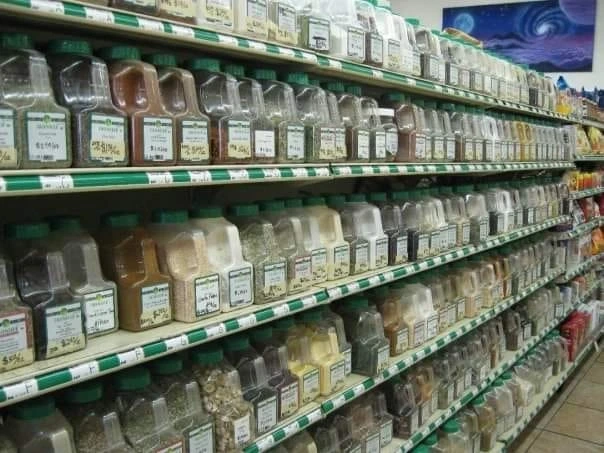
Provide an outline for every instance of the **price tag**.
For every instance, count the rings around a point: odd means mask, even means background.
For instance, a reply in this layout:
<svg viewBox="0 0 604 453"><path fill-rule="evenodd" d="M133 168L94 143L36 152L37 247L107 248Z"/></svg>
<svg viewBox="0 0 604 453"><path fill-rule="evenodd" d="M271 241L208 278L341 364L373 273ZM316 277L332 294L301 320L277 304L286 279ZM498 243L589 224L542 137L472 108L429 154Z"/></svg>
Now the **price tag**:
<svg viewBox="0 0 604 453"><path fill-rule="evenodd" d="M306 307L310 307L316 305L317 301L316 297L314 295L310 295L302 298L299 300L301 301L303 306Z"/></svg>
<svg viewBox="0 0 604 453"><path fill-rule="evenodd" d="M44 12L59 14L64 14L64 7L62 3L53 1L43 0L30 0L31 9L39 11Z"/></svg>
<svg viewBox="0 0 604 453"><path fill-rule="evenodd" d="M368 165L363 165L361 168L363 174L365 175L369 175L373 174L373 167Z"/></svg>
<svg viewBox="0 0 604 453"><path fill-rule="evenodd" d="M274 439L272 435L268 435L268 436L257 440L255 443L256 446L258 451L266 451L271 448L274 444Z"/></svg>
<svg viewBox="0 0 604 453"><path fill-rule="evenodd" d="M39 176L41 185L43 190L65 190L73 188L74 184L73 179L71 175L49 175L47 176Z"/></svg>
<svg viewBox="0 0 604 453"><path fill-rule="evenodd" d="M199 171L195 170L196 171L188 171L189 178L192 183L207 183L212 182L212 177L211 172L207 170L203 170Z"/></svg>
<svg viewBox="0 0 604 453"><path fill-rule="evenodd" d="M207 337L210 338L224 335L226 332L226 327L223 323L219 323L208 327L206 329Z"/></svg>
<svg viewBox="0 0 604 453"><path fill-rule="evenodd" d="M96 375L99 373L99 366L97 361L90 362L72 367L68 368L72 378L73 382L74 381L80 380L84 378Z"/></svg>
<svg viewBox="0 0 604 453"><path fill-rule="evenodd" d="M234 46L238 46L238 42L236 38L235 37L223 35L219 34L218 37L219 42L225 44Z"/></svg>
<svg viewBox="0 0 604 453"><path fill-rule="evenodd" d="M195 33L193 29L192 28L174 24L169 24L171 25L172 33L176 35L186 37L193 38L195 37Z"/></svg>
<svg viewBox="0 0 604 453"><path fill-rule="evenodd" d="M289 437L297 433L300 429L300 428L297 422L284 426L283 430L285 433L285 437Z"/></svg>
<svg viewBox="0 0 604 453"><path fill-rule="evenodd" d="M282 176L278 168L265 168L263 169L262 169L264 176L267 179L278 179Z"/></svg>
<svg viewBox="0 0 604 453"><path fill-rule="evenodd" d="M291 169L294 177L301 178L308 178L308 172L306 168L302 167L294 167Z"/></svg>
<svg viewBox="0 0 604 453"><path fill-rule="evenodd" d="M338 171L339 175L346 176L352 175L352 168L349 166L344 166L340 167L336 167Z"/></svg>
<svg viewBox="0 0 604 453"><path fill-rule="evenodd" d="M167 351L173 351L171 350L181 349L187 346L189 342L188 343L188 338L185 334L180 336L171 338L164 340L164 343L166 346Z"/></svg>
<svg viewBox="0 0 604 453"><path fill-rule="evenodd" d="M237 318L237 323L239 324L240 328L244 329L257 324L257 320L254 314L252 314L239 318Z"/></svg>
<svg viewBox="0 0 604 453"><path fill-rule="evenodd" d="M173 179L172 174L168 171L163 172L148 172L146 173L148 180L149 184L154 185L158 184L162 185L169 184L173 183Z"/></svg>
<svg viewBox="0 0 604 453"><path fill-rule="evenodd" d="M434 84L434 90L438 92L442 92L443 91L443 87L439 85Z"/></svg>
<svg viewBox="0 0 604 453"><path fill-rule="evenodd" d="M249 41L249 46L250 48L266 52L266 44L261 42L253 41Z"/></svg>
<svg viewBox="0 0 604 453"><path fill-rule="evenodd" d="M336 69L340 70L342 69L342 65L341 62L337 61L338 60L329 59L329 66Z"/></svg>
<svg viewBox="0 0 604 453"><path fill-rule="evenodd" d="M116 354L121 365L127 365L138 362L144 359L144 353L142 348L138 347L134 349L123 353Z"/></svg>
<svg viewBox="0 0 604 453"><path fill-rule="evenodd" d="M138 17L137 18L138 24L140 28L144 30L160 32L164 32L164 30L162 22L154 20Z"/></svg>
<svg viewBox="0 0 604 453"><path fill-rule="evenodd" d="M333 300L341 298L343 294L342 293L342 288L340 287L334 287L336 288L332 288L328 289L328 294L330 299Z"/></svg>
<svg viewBox="0 0 604 453"><path fill-rule="evenodd" d="M373 69L372 68L372 73L374 78L379 79L383 79L383 72L379 70Z"/></svg>
<svg viewBox="0 0 604 453"><path fill-rule="evenodd" d="M275 317L281 317L286 316L290 313L290 309L288 305L287 304L283 304L272 308Z"/></svg>
<svg viewBox="0 0 604 453"><path fill-rule="evenodd" d="M324 167L319 167L321 168L316 168L315 171L317 177L326 177L330 176L330 173L328 168Z"/></svg>
<svg viewBox="0 0 604 453"><path fill-rule="evenodd" d="M380 174L388 174L390 173L390 169L388 166L384 165L380 165L379 167L378 165L378 170Z"/></svg>
<svg viewBox="0 0 604 453"><path fill-rule="evenodd" d="M339 395L331 401L334 407L334 409L336 409L342 406L346 403L346 399L344 395L342 394L340 395Z"/></svg>
<svg viewBox="0 0 604 453"><path fill-rule="evenodd" d="M92 8L88 7L84 7L86 18L93 21L97 22L110 24L114 23L114 17L113 12L109 11Z"/></svg>
<svg viewBox="0 0 604 453"><path fill-rule="evenodd" d="M0 177L0 192L5 192L7 191L7 187L6 180L2 177Z"/></svg>
<svg viewBox="0 0 604 453"><path fill-rule="evenodd" d="M288 48L281 47L279 48L279 52L281 55L285 55L291 57L295 57L295 53L292 49Z"/></svg>
<svg viewBox="0 0 604 453"><path fill-rule="evenodd" d="M38 382L34 379L30 379L25 381L5 387L3 389L6 395L8 401L19 399L24 397L38 392Z"/></svg>
<svg viewBox="0 0 604 453"><path fill-rule="evenodd" d="M306 52L302 52L302 56L304 60L308 61L315 64L318 62L316 55Z"/></svg>

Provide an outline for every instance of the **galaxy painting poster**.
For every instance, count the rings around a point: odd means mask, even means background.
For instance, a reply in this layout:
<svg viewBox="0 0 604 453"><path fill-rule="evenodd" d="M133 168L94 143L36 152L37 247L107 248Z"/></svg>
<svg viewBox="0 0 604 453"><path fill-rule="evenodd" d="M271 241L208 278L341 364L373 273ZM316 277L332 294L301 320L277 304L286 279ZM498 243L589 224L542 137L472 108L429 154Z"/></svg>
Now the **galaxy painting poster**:
<svg viewBox="0 0 604 453"><path fill-rule="evenodd" d="M443 28L452 27L460 30L482 41L485 48L506 56L518 64L527 64L535 70L545 72L591 72L593 59L595 22L597 0L547 0L542 1L448 8L443 8Z"/></svg>

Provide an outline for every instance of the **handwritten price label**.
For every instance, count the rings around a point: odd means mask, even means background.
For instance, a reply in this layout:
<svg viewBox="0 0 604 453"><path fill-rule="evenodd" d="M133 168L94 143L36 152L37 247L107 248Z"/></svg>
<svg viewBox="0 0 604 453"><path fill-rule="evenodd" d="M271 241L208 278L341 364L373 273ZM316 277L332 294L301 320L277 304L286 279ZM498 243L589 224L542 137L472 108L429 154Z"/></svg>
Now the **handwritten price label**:
<svg viewBox="0 0 604 453"><path fill-rule="evenodd" d="M89 363L78 365L74 367L69 368L70 373L73 381L77 381L88 377L93 376L99 373L99 364L95 361Z"/></svg>
<svg viewBox="0 0 604 453"><path fill-rule="evenodd" d="M40 176L40 182L43 190L65 190L73 188L74 186L73 178L69 175L50 175L48 176Z"/></svg>
<svg viewBox="0 0 604 453"><path fill-rule="evenodd" d="M34 379L30 379L13 385L8 386L3 389L6 395L8 401L19 399L24 397L38 392L38 382Z"/></svg>
<svg viewBox="0 0 604 453"><path fill-rule="evenodd" d="M64 14L64 8L62 3L53 1L43 0L30 0L31 9L39 11L44 12L59 14Z"/></svg>
<svg viewBox="0 0 604 453"><path fill-rule="evenodd" d="M110 24L114 23L114 16L112 12L88 7L84 7L86 18L93 21L103 23Z"/></svg>
<svg viewBox="0 0 604 453"><path fill-rule="evenodd" d="M147 175L149 184L153 185L160 184L169 184L173 183L173 179L172 174L168 171L164 172L148 172Z"/></svg>

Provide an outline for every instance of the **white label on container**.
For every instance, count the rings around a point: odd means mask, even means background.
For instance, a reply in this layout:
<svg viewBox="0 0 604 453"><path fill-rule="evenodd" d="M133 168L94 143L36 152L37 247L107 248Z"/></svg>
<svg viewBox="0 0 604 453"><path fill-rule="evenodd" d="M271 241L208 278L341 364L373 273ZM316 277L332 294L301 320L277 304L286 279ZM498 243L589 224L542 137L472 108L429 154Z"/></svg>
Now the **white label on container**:
<svg viewBox="0 0 604 453"><path fill-rule="evenodd" d="M312 400L319 392L319 371L316 369L303 375L302 382L302 402L306 404Z"/></svg>
<svg viewBox="0 0 604 453"><path fill-rule="evenodd" d="M448 229L448 243L447 248L454 248L457 243L457 226L454 224L449 224Z"/></svg>
<svg viewBox="0 0 604 453"><path fill-rule="evenodd" d="M411 433L415 433L418 429L419 425L419 410L414 410L410 415L410 421L409 425Z"/></svg>
<svg viewBox="0 0 604 453"><path fill-rule="evenodd" d="M214 453L214 442L213 423L209 423L190 430L187 434L187 439L188 447L186 451L189 453Z"/></svg>
<svg viewBox="0 0 604 453"><path fill-rule="evenodd" d="M335 153L336 153L334 157L339 159L342 158L346 158L347 149L346 146L346 132L344 128L334 128L335 140Z"/></svg>
<svg viewBox="0 0 604 453"><path fill-rule="evenodd" d="M564 304L562 303L557 303L555 306L555 318L561 318L564 312Z"/></svg>
<svg viewBox="0 0 604 453"><path fill-rule="evenodd" d="M358 159L369 159L370 155L370 136L368 131L358 131L357 137L358 143L357 142L358 152Z"/></svg>
<svg viewBox="0 0 604 453"><path fill-rule="evenodd" d="M80 303L73 303L57 307L47 308L45 311L45 315L47 342L46 358L54 357L81 349L85 346L86 339L83 327L82 307Z"/></svg>
<svg viewBox="0 0 604 453"><path fill-rule="evenodd" d="M251 440L250 415L246 413L246 415L238 419L233 420L233 426L235 443L239 447L243 446Z"/></svg>
<svg viewBox="0 0 604 453"><path fill-rule="evenodd" d="M250 122L243 120L228 120L228 149L227 153L230 158L241 159L247 159L251 158L251 135Z"/></svg>
<svg viewBox="0 0 604 453"><path fill-rule="evenodd" d="M182 142L180 145L180 158L187 161L194 162L204 161L209 159L208 125L207 121L193 120L182 120Z"/></svg>
<svg viewBox="0 0 604 453"><path fill-rule="evenodd" d="M231 271L230 271L228 276L229 290L229 303L230 307L236 307L251 304L253 301L252 294L252 268L246 267Z"/></svg>
<svg viewBox="0 0 604 453"><path fill-rule="evenodd" d="M531 338L531 332L532 328L530 323L527 323L523 328L523 338L525 341Z"/></svg>
<svg viewBox="0 0 604 453"><path fill-rule="evenodd" d="M427 319L426 323L427 327L426 340L429 340L435 337L438 333L438 314L434 314Z"/></svg>
<svg viewBox="0 0 604 453"><path fill-rule="evenodd" d="M364 60L365 58L365 39L364 31L361 29L353 27L348 27L347 34L347 55L355 59Z"/></svg>
<svg viewBox="0 0 604 453"><path fill-rule="evenodd" d="M397 332L395 349L397 354L400 354L406 351L409 347L409 333L408 328L403 328Z"/></svg>
<svg viewBox="0 0 604 453"><path fill-rule="evenodd" d="M332 389L344 382L345 375L346 369L346 365L344 360L342 360L330 366L330 384Z"/></svg>
<svg viewBox="0 0 604 453"><path fill-rule="evenodd" d="M90 143L89 154L91 159L99 162L106 163L123 162L126 158L126 145L125 141L126 127L125 118L113 115L90 114Z"/></svg>
<svg viewBox="0 0 604 453"><path fill-rule="evenodd" d="M380 447L383 448L387 445L392 441L393 431L393 422L391 418L381 424L380 429Z"/></svg>
<svg viewBox="0 0 604 453"><path fill-rule="evenodd" d="M388 265L388 238L383 238L376 240L376 268L380 268Z"/></svg>
<svg viewBox="0 0 604 453"><path fill-rule="evenodd" d="M310 256L305 256L296 258L294 264L294 276L292 284L293 288L295 289L305 285L309 283L312 277L311 262Z"/></svg>
<svg viewBox="0 0 604 453"><path fill-rule="evenodd" d="M424 233L419 235L418 242L417 258L419 259L424 258L430 253L430 237L429 235Z"/></svg>
<svg viewBox="0 0 604 453"><path fill-rule="evenodd" d="M442 251L446 250L449 246L449 234L448 227L442 227L440 231L440 245L439 247L441 251Z"/></svg>
<svg viewBox="0 0 604 453"><path fill-rule="evenodd" d="M278 297L283 295L287 292L286 271L286 265L285 261L275 263L265 264L263 269L264 277L264 285L263 292L265 297Z"/></svg>
<svg viewBox="0 0 604 453"><path fill-rule="evenodd" d="M481 241L483 241L487 239L489 232L489 227L488 220L486 219L482 219L481 221L480 219L479 230L479 236Z"/></svg>
<svg viewBox="0 0 604 453"><path fill-rule="evenodd" d="M278 2L276 3L277 15L277 37L280 41L295 43L296 41L296 9L286 3Z"/></svg>
<svg viewBox="0 0 604 453"><path fill-rule="evenodd" d="M319 249L316 249L311 252L311 263L312 277L314 281L324 281L327 277L327 251L324 247Z"/></svg>
<svg viewBox="0 0 604 453"><path fill-rule="evenodd" d="M27 135L28 159L32 161L45 162L53 162L67 159L66 115L62 113L27 112L26 116L27 120Z"/></svg>
<svg viewBox="0 0 604 453"><path fill-rule="evenodd" d="M140 319L141 327L145 328L164 323L170 320L172 316L170 302L170 285L167 283L143 287L141 290L141 312Z"/></svg>
<svg viewBox="0 0 604 453"><path fill-rule="evenodd" d="M455 140L450 138L445 139L445 157L447 161L451 161L455 160Z"/></svg>
<svg viewBox="0 0 604 453"><path fill-rule="evenodd" d="M369 248L368 243L363 243L355 245L355 273L366 272L369 268Z"/></svg>
<svg viewBox="0 0 604 453"><path fill-rule="evenodd" d="M453 383L452 383L447 386L447 390L446 392L447 398L446 405L448 406L453 402L454 398L454 387Z"/></svg>
<svg viewBox="0 0 604 453"><path fill-rule="evenodd" d="M438 160L444 160L445 156L444 147L444 139L441 137L434 137L433 143L434 145L433 155L433 159Z"/></svg>
<svg viewBox="0 0 604 453"><path fill-rule="evenodd" d="M267 24L267 6L265 0L246 0L247 7L246 26L247 32L257 34L266 34Z"/></svg>
<svg viewBox="0 0 604 453"><path fill-rule="evenodd" d="M256 130L255 133L255 157L275 158L275 138L274 131Z"/></svg>
<svg viewBox="0 0 604 453"><path fill-rule="evenodd" d="M451 304L447 307L448 319L448 324L450 325L454 325L457 321L457 307L455 304Z"/></svg>
<svg viewBox="0 0 604 453"><path fill-rule="evenodd" d="M31 9L50 13L59 14L64 14L64 7L62 2L43 0L31 0L30 3Z"/></svg>
<svg viewBox="0 0 604 453"><path fill-rule="evenodd" d="M422 160L422 161L426 159L426 138L424 135L418 134L416 136L416 143L415 154L416 160Z"/></svg>
<svg viewBox="0 0 604 453"><path fill-rule="evenodd" d="M464 297L462 297L457 300L456 306L457 304L457 319L463 319L465 316L465 303L466 301Z"/></svg>
<svg viewBox="0 0 604 453"><path fill-rule="evenodd" d="M455 86L459 85L459 71L458 67L451 64L449 67L449 84Z"/></svg>
<svg viewBox="0 0 604 453"><path fill-rule="evenodd" d="M469 369L465 371L465 381L464 385L465 389L467 389L472 386L472 376L473 374L471 369Z"/></svg>
<svg viewBox="0 0 604 453"><path fill-rule="evenodd" d="M431 396L430 405L431 413L433 414L437 411L438 407L438 392L434 389Z"/></svg>
<svg viewBox="0 0 604 453"><path fill-rule="evenodd" d="M276 396L273 396L257 403L257 431L259 435L267 431L277 424L277 403Z"/></svg>
<svg viewBox="0 0 604 453"><path fill-rule="evenodd" d="M426 329L426 325L424 321L420 321L415 323L414 328L414 342L413 346L414 348L419 346L425 342Z"/></svg>
<svg viewBox="0 0 604 453"><path fill-rule="evenodd" d="M386 132L385 141L386 157L390 157L395 156L398 152L398 133L390 130Z"/></svg>
<svg viewBox="0 0 604 453"><path fill-rule="evenodd" d="M373 434L366 438L365 443L365 448L362 450L366 453L380 453L380 434L381 433L377 432Z"/></svg>
<svg viewBox="0 0 604 453"><path fill-rule="evenodd" d="M351 374L352 362L352 351L350 347L349 348L342 352L343 358L344 356L345 370L345 374L346 376Z"/></svg>
<svg viewBox="0 0 604 453"><path fill-rule="evenodd" d="M0 109L0 167L16 167L17 163L17 152L15 142L16 142L15 121L14 111L9 109Z"/></svg>
<svg viewBox="0 0 604 453"><path fill-rule="evenodd" d="M308 18L308 42L306 43L309 49L316 50L322 50L324 51L329 50L330 42L330 38L329 21L324 19L314 18Z"/></svg>
<svg viewBox="0 0 604 453"><path fill-rule="evenodd" d="M333 128L322 127L320 130L320 143L319 158L322 160L328 160L333 158L336 151L336 136L335 129Z"/></svg>
<svg viewBox="0 0 604 453"><path fill-rule="evenodd" d="M485 364L481 366L479 370L479 381L482 382L485 380L486 380L488 373L489 369L488 365Z"/></svg>
<svg viewBox="0 0 604 453"><path fill-rule="evenodd" d="M219 311L220 307L220 278L218 274L213 274L206 276L197 278L194 283L195 291L195 304L196 316L198 317Z"/></svg>
<svg viewBox="0 0 604 453"><path fill-rule="evenodd" d="M433 255L438 254L441 250L441 237L440 230L436 230L431 232L430 237L430 253Z"/></svg>
<svg viewBox="0 0 604 453"><path fill-rule="evenodd" d="M375 159L385 159L387 155L386 150L386 132L376 131L375 134Z"/></svg>
<svg viewBox="0 0 604 453"><path fill-rule="evenodd" d="M173 146L173 120L170 118L154 117L143 117L143 146L144 160L156 162L167 161L174 159Z"/></svg>
<svg viewBox="0 0 604 453"><path fill-rule="evenodd" d="M467 70L461 69L460 71L460 75L461 87L469 89L470 87L470 72Z"/></svg>
<svg viewBox="0 0 604 453"><path fill-rule="evenodd" d="M384 45L383 40L380 35L372 33L370 39L370 46L371 60L373 63L382 64L383 62Z"/></svg>
<svg viewBox="0 0 604 453"><path fill-rule="evenodd" d="M408 261L408 241L407 237L397 237L396 240L396 255L394 260L394 264L400 264Z"/></svg>
<svg viewBox="0 0 604 453"><path fill-rule="evenodd" d="M280 418L284 418L289 416L293 414L298 408L299 397L299 393L298 382L293 383L284 387L280 391Z"/></svg>
<svg viewBox="0 0 604 453"><path fill-rule="evenodd" d="M288 126L287 129L287 151L286 151L288 159L298 160L304 158L304 151L305 143L304 128L301 126Z"/></svg>
<svg viewBox="0 0 604 453"><path fill-rule="evenodd" d="M385 345L378 350L377 357L377 374L381 373L388 368L389 362L390 353L389 349L389 345Z"/></svg>
<svg viewBox="0 0 604 453"><path fill-rule="evenodd" d="M89 335L114 329L115 327L115 314L116 306L115 293L113 289L94 292L84 295L84 308L86 327L86 333Z"/></svg>
<svg viewBox="0 0 604 453"><path fill-rule="evenodd" d="M25 313L6 316L0 318L0 364L4 367L15 367L22 363L24 365L32 362L34 358L33 353L33 345L27 346L27 327Z"/></svg>

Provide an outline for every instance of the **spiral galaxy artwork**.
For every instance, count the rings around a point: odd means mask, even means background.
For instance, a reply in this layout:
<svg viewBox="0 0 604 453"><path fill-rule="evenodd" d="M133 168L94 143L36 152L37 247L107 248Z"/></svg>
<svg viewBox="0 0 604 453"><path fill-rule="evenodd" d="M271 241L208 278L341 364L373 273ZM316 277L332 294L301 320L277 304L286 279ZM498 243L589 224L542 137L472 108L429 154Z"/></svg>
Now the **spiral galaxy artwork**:
<svg viewBox="0 0 604 453"><path fill-rule="evenodd" d="M506 56L516 63L525 64L536 70L546 72L588 72L592 71L596 9L597 0L548 0L506 4L449 8L443 8L443 27L455 27L483 41L485 48Z"/></svg>

